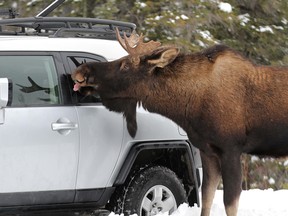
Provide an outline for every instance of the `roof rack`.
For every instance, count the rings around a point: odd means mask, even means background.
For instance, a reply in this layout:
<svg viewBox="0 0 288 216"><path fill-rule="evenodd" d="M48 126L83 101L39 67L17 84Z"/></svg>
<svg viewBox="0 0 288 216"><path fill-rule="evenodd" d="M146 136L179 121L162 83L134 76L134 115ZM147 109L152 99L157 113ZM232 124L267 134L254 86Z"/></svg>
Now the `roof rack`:
<svg viewBox="0 0 288 216"><path fill-rule="evenodd" d="M116 40L115 31L115 26L119 29L122 34L125 32L129 35L132 31L136 29L136 25L133 23L110 20L90 18L63 17L43 17L39 17L23 18L10 19L6 19L0 20L0 35L13 35L38 36L61 37L79 37L88 38L109 39Z"/></svg>

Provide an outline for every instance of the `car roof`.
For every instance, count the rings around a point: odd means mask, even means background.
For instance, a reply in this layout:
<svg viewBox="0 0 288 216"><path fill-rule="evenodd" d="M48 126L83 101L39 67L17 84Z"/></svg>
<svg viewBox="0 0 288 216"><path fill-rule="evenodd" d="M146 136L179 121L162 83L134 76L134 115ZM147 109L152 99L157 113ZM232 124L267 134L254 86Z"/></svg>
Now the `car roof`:
<svg viewBox="0 0 288 216"><path fill-rule="evenodd" d="M107 20L91 18L67 17L29 17L25 18L6 19L0 20L0 51L58 51L81 52L88 52L103 56L105 58L109 61L114 60L127 55L126 51L124 50L116 40L116 35L115 30L117 27L121 35L125 34L129 35L136 28L136 24L112 20Z"/></svg>
<svg viewBox="0 0 288 216"><path fill-rule="evenodd" d="M56 51L79 52L86 52L95 54L100 55L104 57L109 61L117 59L127 55L127 53L121 46L117 41L101 39L79 38L59 38L32 36L0 36L0 51Z"/></svg>

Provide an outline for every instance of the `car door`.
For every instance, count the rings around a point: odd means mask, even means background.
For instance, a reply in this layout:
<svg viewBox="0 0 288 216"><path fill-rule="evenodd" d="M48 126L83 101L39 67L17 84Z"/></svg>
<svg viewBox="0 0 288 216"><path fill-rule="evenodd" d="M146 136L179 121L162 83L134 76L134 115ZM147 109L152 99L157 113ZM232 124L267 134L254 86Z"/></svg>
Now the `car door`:
<svg viewBox="0 0 288 216"><path fill-rule="evenodd" d="M0 126L0 206L63 203L73 202L75 194L75 189L78 161L79 139L78 122L75 107L71 106L64 106L63 97L57 72L63 66L60 62L60 57L54 54L48 53L26 53L0 52L0 77L9 78L13 84L13 98L11 106L4 109L4 122Z"/></svg>
<svg viewBox="0 0 288 216"><path fill-rule="evenodd" d="M100 98L89 96L89 98L85 97L77 92L73 92L74 102L78 115L79 120L80 142L80 146L79 165L76 188L79 190L89 188L90 190L109 187L108 183L110 179L119 155L122 143L123 133L123 118L122 114L111 112L102 105ZM79 64L91 61L106 61L103 57L85 53L62 53L62 57L67 61L66 68L67 73L71 74ZM97 201L98 196L95 194L94 199L89 201ZM73 83L70 86L71 92L73 88Z"/></svg>

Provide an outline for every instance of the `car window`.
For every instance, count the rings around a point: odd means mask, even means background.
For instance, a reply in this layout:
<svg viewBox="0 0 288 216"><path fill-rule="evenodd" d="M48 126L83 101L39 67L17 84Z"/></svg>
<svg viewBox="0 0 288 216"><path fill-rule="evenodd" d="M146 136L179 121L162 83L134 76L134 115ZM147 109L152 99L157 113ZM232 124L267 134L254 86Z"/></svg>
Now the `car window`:
<svg viewBox="0 0 288 216"><path fill-rule="evenodd" d="M80 65L87 62L95 62L95 61L99 62L101 60L86 57L76 56L68 56L68 62L71 69L74 70Z"/></svg>
<svg viewBox="0 0 288 216"><path fill-rule="evenodd" d="M5 77L11 79L13 84L13 97L11 106L36 106L51 105L55 105L60 103L59 88L56 70L53 58L52 56L0 56L0 77Z"/></svg>

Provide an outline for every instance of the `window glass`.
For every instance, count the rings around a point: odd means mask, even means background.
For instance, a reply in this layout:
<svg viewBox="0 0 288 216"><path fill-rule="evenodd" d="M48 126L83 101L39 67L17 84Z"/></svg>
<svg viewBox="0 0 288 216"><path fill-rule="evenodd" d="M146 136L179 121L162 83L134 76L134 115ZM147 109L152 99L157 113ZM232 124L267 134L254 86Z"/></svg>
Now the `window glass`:
<svg viewBox="0 0 288 216"><path fill-rule="evenodd" d="M80 65L85 63L88 62L100 62L100 60L87 57L73 56L69 56L68 59L69 66L72 70L73 71Z"/></svg>
<svg viewBox="0 0 288 216"><path fill-rule="evenodd" d="M13 84L13 97L11 106L31 106L54 105L60 103L59 88L56 70L53 58L52 56L0 56L0 77L5 77L11 79Z"/></svg>

